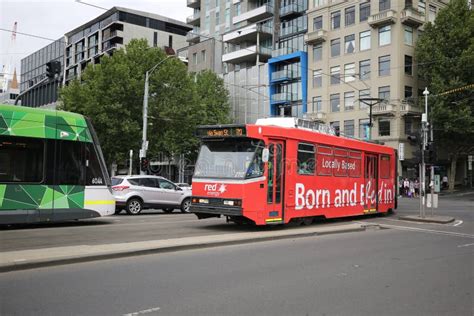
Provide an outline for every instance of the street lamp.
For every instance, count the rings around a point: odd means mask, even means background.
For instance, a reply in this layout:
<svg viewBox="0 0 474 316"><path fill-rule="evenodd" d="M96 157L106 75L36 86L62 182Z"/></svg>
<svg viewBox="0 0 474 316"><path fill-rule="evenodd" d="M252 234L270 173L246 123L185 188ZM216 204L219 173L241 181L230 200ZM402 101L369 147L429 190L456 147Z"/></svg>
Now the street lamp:
<svg viewBox="0 0 474 316"><path fill-rule="evenodd" d="M176 57L176 55L169 55L151 68L151 69L146 72L145 77L144 93L143 108L143 119L142 142L142 146L139 155L141 161L143 157L145 159L148 147L147 135L148 105L149 77L156 69L160 65L167 60L171 58ZM140 174L145 175L145 170L140 170Z"/></svg>

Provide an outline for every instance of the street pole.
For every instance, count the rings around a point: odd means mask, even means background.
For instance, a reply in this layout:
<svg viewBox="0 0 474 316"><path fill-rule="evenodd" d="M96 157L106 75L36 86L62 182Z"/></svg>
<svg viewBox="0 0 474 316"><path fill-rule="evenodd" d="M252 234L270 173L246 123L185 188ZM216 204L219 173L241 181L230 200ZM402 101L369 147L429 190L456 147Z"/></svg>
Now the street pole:
<svg viewBox="0 0 474 316"><path fill-rule="evenodd" d="M142 158L146 158L148 146L147 136L148 104L149 77L158 66L170 58L177 56L175 55L169 55L154 66L146 72L145 77L144 95L143 104L143 117L142 140L142 145L139 154L140 162ZM140 175L146 175L146 171L140 170Z"/></svg>
<svg viewBox="0 0 474 316"><path fill-rule="evenodd" d="M422 139L421 164L421 175L420 173L421 181L421 193L422 205L420 214L423 219L426 215L425 207L427 202L426 189L426 177L425 172L426 174L425 159L424 154L427 147L427 135L428 113L428 98L429 92L426 86L423 94L425 97L425 113L422 114Z"/></svg>
<svg viewBox="0 0 474 316"><path fill-rule="evenodd" d="M132 175L133 165L132 167L133 163L133 150L130 150L129 155L129 175Z"/></svg>

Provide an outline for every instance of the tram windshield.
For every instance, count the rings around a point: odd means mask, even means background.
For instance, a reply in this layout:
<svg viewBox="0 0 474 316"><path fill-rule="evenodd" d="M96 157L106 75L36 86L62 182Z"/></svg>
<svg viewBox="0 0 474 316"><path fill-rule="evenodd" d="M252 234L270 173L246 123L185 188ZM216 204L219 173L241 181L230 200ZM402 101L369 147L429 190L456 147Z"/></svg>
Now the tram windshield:
<svg viewBox="0 0 474 316"><path fill-rule="evenodd" d="M264 168L264 164L262 160L262 154L264 147L264 143L260 140L238 138L240 139L228 139L216 141L205 141L201 147L199 157L197 161L194 176L202 178L240 178L238 179L258 177L263 175Z"/></svg>

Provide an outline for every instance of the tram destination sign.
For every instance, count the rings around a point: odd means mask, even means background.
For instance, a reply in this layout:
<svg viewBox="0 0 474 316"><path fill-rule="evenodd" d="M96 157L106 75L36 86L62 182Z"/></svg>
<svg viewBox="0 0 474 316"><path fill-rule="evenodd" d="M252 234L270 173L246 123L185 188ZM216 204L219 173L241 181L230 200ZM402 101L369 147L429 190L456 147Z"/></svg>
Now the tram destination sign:
<svg viewBox="0 0 474 316"><path fill-rule="evenodd" d="M216 127L210 126L205 127L198 127L196 132L196 136L203 138L216 137L220 138L225 137L246 137L246 130L245 126L214 126Z"/></svg>

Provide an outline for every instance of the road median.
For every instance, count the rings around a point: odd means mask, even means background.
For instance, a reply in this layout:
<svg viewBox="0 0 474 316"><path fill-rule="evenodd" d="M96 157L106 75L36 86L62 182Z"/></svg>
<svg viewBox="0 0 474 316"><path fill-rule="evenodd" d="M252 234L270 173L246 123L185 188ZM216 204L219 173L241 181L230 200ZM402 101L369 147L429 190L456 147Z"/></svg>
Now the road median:
<svg viewBox="0 0 474 316"><path fill-rule="evenodd" d="M0 258L0 272L6 272L67 264L134 256L191 249L215 247L220 246L282 239L297 238L351 232L364 231L366 227L360 224L351 223L342 225L321 225L298 228L236 233L221 235L213 235L143 241L126 243L91 245L81 245L27 250L3 252Z"/></svg>

